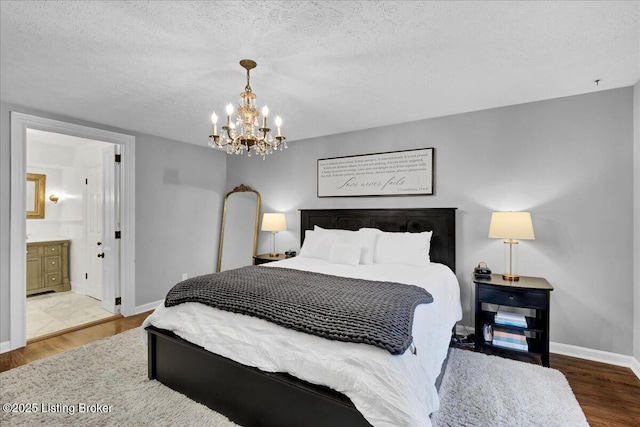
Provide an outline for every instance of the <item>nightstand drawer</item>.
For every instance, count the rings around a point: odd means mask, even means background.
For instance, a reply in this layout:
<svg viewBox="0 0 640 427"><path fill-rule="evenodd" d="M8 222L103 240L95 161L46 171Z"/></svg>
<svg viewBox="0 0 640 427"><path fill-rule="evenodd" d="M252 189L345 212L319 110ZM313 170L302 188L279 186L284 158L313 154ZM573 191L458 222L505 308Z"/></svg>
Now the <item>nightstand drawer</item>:
<svg viewBox="0 0 640 427"><path fill-rule="evenodd" d="M547 297L545 293L528 290L524 291L504 290L486 286L479 286L478 291L478 300L482 302L487 302L493 304L520 307L526 308L545 309L547 308Z"/></svg>

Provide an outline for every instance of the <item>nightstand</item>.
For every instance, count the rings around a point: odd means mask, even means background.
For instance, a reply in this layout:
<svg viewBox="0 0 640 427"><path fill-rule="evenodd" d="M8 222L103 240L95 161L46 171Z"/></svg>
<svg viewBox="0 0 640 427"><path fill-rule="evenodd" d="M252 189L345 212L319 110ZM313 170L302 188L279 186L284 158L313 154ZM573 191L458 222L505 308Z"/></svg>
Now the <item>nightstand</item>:
<svg viewBox="0 0 640 427"><path fill-rule="evenodd" d="M254 265L258 265L271 262L283 260L287 258L285 254L278 254L274 257L270 256L270 254L261 254L253 257L254 261Z"/></svg>
<svg viewBox="0 0 640 427"><path fill-rule="evenodd" d="M475 319L475 349L482 352L493 353L524 354L530 356L540 356L543 366L549 367L549 327L550 293L554 288L543 278L521 276L519 281L514 282L503 280L501 274L491 274L490 279L472 279L476 286L475 298L476 302ZM513 349L495 345L490 341L485 340L483 332L485 325L489 325L492 330L525 335L528 349L524 350ZM497 324L495 320L496 311L488 307L489 304L501 306L500 311L509 311L509 307L528 309L533 312L533 316L526 316L526 327Z"/></svg>

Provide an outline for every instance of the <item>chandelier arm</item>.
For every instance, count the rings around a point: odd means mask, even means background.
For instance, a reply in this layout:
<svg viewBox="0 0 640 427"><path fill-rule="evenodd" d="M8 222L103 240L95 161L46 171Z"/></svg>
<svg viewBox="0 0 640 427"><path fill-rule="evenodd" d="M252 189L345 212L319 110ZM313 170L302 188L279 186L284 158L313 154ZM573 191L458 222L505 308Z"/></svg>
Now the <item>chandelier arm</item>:
<svg viewBox="0 0 640 427"><path fill-rule="evenodd" d="M231 144L229 143L231 142L221 142L219 138L219 136L214 136L214 143L219 147L224 147Z"/></svg>
<svg viewBox="0 0 640 427"><path fill-rule="evenodd" d="M224 132L226 132L227 137L230 142L229 143L221 145L223 146L231 144L235 139L232 135L231 132L231 127L225 126L222 127L222 128Z"/></svg>
<svg viewBox="0 0 640 427"><path fill-rule="evenodd" d="M266 127L262 127L258 129L262 134L261 141L262 139L265 143L269 144L267 141L267 136L271 129Z"/></svg>

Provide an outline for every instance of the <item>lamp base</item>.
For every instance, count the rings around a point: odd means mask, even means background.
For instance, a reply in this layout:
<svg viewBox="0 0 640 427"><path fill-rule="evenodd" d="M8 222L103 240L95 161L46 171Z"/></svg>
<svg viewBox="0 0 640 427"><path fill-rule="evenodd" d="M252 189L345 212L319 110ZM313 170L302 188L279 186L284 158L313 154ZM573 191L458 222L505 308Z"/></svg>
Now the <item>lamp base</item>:
<svg viewBox="0 0 640 427"><path fill-rule="evenodd" d="M519 276L520 275L503 273L502 276L503 280L508 281L519 281Z"/></svg>

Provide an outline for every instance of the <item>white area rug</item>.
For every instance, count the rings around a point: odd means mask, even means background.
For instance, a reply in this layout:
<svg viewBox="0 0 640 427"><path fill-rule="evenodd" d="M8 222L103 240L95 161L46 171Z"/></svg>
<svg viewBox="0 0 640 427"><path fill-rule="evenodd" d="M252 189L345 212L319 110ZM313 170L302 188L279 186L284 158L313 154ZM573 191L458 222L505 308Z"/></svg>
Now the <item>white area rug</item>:
<svg viewBox="0 0 640 427"><path fill-rule="evenodd" d="M29 425L136 426L164 425L225 427L235 425L221 415L154 381L147 380L147 349L142 340L142 330L139 328L39 361L0 374L0 402L3 406L0 422L3 426ZM441 387L442 409L433 416L437 426L577 426L587 425L585 418L564 376L556 370L452 348L448 368Z"/></svg>
<svg viewBox="0 0 640 427"><path fill-rule="evenodd" d="M0 422L0 426L30 426L34 425L59 426L69 425L88 426L155 426L160 425L183 426L235 426L227 418L155 381L147 380L147 348L143 340L143 329L137 328L46 359L42 359L0 374L0 400L3 406ZM37 412L25 413L5 412L9 403L33 404ZM83 405L107 405L106 412L80 412Z"/></svg>
<svg viewBox="0 0 640 427"><path fill-rule="evenodd" d="M565 377L560 371L536 365L458 349L452 349L440 390L441 407L439 411L432 415L433 424L439 427L454 427L471 426L514 427L518 426L563 427L588 426L586 419Z"/></svg>

